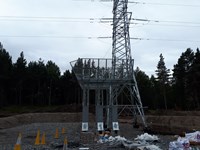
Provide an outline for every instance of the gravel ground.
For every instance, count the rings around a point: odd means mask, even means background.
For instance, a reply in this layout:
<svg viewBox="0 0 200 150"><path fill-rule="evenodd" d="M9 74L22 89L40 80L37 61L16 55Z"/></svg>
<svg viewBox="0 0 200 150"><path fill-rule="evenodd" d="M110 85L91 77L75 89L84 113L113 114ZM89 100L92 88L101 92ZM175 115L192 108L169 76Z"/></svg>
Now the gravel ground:
<svg viewBox="0 0 200 150"><path fill-rule="evenodd" d="M1 129L0 132L0 150L12 150L17 140L18 134L22 132L22 150L63 150L63 142L65 137L67 137L68 141L68 145L69 149L78 149L81 147L89 147L90 149L99 150L110 150L114 149L119 150L123 150L126 148L120 147L113 147L107 143L101 144L94 141L90 141L89 144L83 144L80 138L82 133L80 132L81 130L81 124L79 123L35 123L33 124L25 125L7 129ZM142 130L133 128L131 124L120 124L120 131L119 135L124 137L129 140L133 140L135 138L139 135L143 134ZM159 142L158 142L154 144L158 145L161 149L166 150L168 149L169 142L175 140L174 136L166 135L156 135L160 138ZM41 146L36 146L34 145L36 136L39 129L41 134L45 132L46 136L46 145ZM94 124L90 124L90 128L89 130L91 134L91 135L95 135L95 128ZM59 138L57 139L54 138L56 130L57 127L59 131ZM62 127L63 128L67 129L65 134L61 134ZM96 139L95 137L94 140Z"/></svg>
<svg viewBox="0 0 200 150"><path fill-rule="evenodd" d="M27 114L23 114L14 116L0 118L0 150L13 150L13 148L16 143L19 133L22 133L22 150L63 150L63 145L64 139L67 135L69 150L76 150L82 147L88 147L93 150L124 150L125 148L119 146L113 147L107 143L100 144L94 141L98 139L96 131L96 125L91 123L95 121L94 115L90 114L89 132L85 133L81 132L81 125L80 121L82 116L81 113L31 113ZM186 131L188 132L193 131L192 129L200 130L199 125L200 121L199 117L199 113L195 114L191 113L195 116L147 116L148 121L163 128L158 128L159 130L162 129L162 132L156 132L158 133L166 133L168 134L174 132L174 134L179 134ZM120 132L117 134L127 139L132 141L139 135L143 134L143 131L140 129L136 129L132 127L130 119L125 118L125 119L120 118ZM155 145L159 146L162 150L167 150L170 141L174 141L176 140L175 136L171 135L157 135L160 139ZM38 129L41 134L46 133L46 144L42 146L35 146L35 141ZM57 139L53 138L57 127L59 131L59 138ZM61 134L62 127L66 129L66 134ZM114 133L110 135L115 136ZM35 123L39 121L41 123ZM170 131L172 132L167 132L167 130ZM155 133L156 131L154 127Z"/></svg>

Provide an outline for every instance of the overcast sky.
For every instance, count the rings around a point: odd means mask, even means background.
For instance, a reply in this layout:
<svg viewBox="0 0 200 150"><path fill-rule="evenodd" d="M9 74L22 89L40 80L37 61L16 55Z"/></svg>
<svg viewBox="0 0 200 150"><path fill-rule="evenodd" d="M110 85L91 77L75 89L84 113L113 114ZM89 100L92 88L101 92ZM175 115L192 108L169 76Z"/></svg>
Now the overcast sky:
<svg viewBox="0 0 200 150"><path fill-rule="evenodd" d="M112 40L108 38L97 38L100 37L108 37L112 36L112 28L111 23L100 22L102 18L112 18L112 2L102 2L95 0L10 0L0 0L0 41L13 58L14 63L19 56L22 50L28 62L33 61L37 61L40 57L45 63L49 60L54 61L60 68L62 72L67 69L71 70L69 62L81 57L86 58L111 58L112 44ZM130 34L132 38L142 38L142 40L131 40L132 55L135 60L135 68L138 67L148 75L155 74L156 67L159 60L160 52L164 56L166 65L168 69L173 69L173 65L177 63L178 57L188 48L195 50L200 44L200 0L137 0L138 4L133 3L129 3L128 10L133 13L132 17L136 19L144 19L152 21L133 21L130 28ZM129 0L129 2L136 2L133 0Z"/></svg>

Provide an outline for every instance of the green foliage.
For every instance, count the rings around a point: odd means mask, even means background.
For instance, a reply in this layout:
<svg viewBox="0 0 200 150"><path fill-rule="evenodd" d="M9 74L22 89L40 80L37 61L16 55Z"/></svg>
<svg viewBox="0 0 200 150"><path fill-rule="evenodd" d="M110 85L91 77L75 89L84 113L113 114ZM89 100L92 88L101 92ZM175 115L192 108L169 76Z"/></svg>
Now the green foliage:
<svg viewBox="0 0 200 150"><path fill-rule="evenodd" d="M166 68L163 55L161 53L160 55L160 59L158 63L156 73L158 81L163 85L170 83L169 82L169 77L170 75L169 74L170 70Z"/></svg>
<svg viewBox="0 0 200 150"><path fill-rule="evenodd" d="M189 78L191 78L191 70L193 65L192 65L194 61L194 52L192 51L193 50L189 48L183 53L182 54L178 60L178 62L175 66L174 64L173 74L174 88L175 86L176 96L175 105L178 107L185 109L189 109L191 104L192 103L189 103L191 97L188 95L191 95L187 92L189 92L190 83Z"/></svg>
<svg viewBox="0 0 200 150"><path fill-rule="evenodd" d="M54 102L56 101L56 91L58 88L58 80L60 76L60 70L58 66L53 62L52 61L48 61L46 65L47 74L48 82L48 88L49 94L48 101L48 105L51 105L52 103L52 97Z"/></svg>
<svg viewBox="0 0 200 150"><path fill-rule="evenodd" d="M24 94L23 93L25 89L25 86L24 86L27 76L27 62L25 58L24 59L24 55L22 51L20 54L20 55L17 60L16 63L13 64L13 75L12 80L13 78L13 85L12 83L13 87L12 87L14 90L14 94L15 92L16 96L17 97L13 98L15 101L10 103L13 103L21 105L24 102L22 102Z"/></svg>
<svg viewBox="0 0 200 150"><path fill-rule="evenodd" d="M12 64L12 59L8 52L3 48L2 44L0 44L0 107L10 106L14 105L16 106L24 107L24 105L40 106L45 105L59 105L76 103L80 103L81 95L81 90L77 81L73 73L68 70L65 71L63 75L60 74L60 70L58 66L54 62L50 60L45 64L41 58L37 61L32 61L28 63L25 58L23 52L21 52L15 63ZM16 108L10 108L14 110Z"/></svg>
<svg viewBox="0 0 200 150"><path fill-rule="evenodd" d="M158 82L160 83L159 85L161 89L161 92L163 97L164 105L165 109L167 109L167 101L166 86L170 85L169 84L169 76L170 76L169 74L170 70L166 68L163 55L161 53L160 55L160 59L158 63L156 73ZM162 98L159 99L162 101Z"/></svg>
<svg viewBox="0 0 200 150"><path fill-rule="evenodd" d="M7 78L11 73L12 65L12 59L8 52L4 49L2 44L0 42L0 67L1 69L0 74L0 78L3 79Z"/></svg>
<svg viewBox="0 0 200 150"><path fill-rule="evenodd" d="M188 72L188 89L187 87L188 100L191 105L192 108L200 108L200 52L198 48L196 52L197 53L195 53L193 62Z"/></svg>
<svg viewBox="0 0 200 150"><path fill-rule="evenodd" d="M59 79L60 75L60 70L58 66L53 62L52 61L48 61L46 65L47 73L49 78L50 77L52 79Z"/></svg>
<svg viewBox="0 0 200 150"><path fill-rule="evenodd" d="M8 52L4 49L2 44L0 42L0 106L7 105L9 104L9 95L10 97L9 91L11 79L12 67L12 59Z"/></svg>
<svg viewBox="0 0 200 150"><path fill-rule="evenodd" d="M152 87L151 82L149 78L145 73L146 72L141 71L138 66L135 71L135 75L137 83L138 83L138 87L140 92L141 98L144 106L148 106L149 108L153 108L154 104L153 102L152 104L152 101L154 98L152 94Z"/></svg>
<svg viewBox="0 0 200 150"><path fill-rule="evenodd" d="M17 62L12 63L12 58L8 52L4 49L2 44L0 42L0 107L8 106L10 112L17 112L19 105L25 112L29 109L37 109L33 106L49 106L44 110L52 109L55 105L74 104L81 104L82 92L74 73L67 70L61 75L60 69L54 62L50 60L45 64L41 58L37 61L32 61L28 63L22 51L16 61ZM189 110L200 109L200 52L198 48L194 53L192 49L188 48L185 52L183 52L175 65L173 69L172 80L170 78L169 69L166 68L163 55L161 53L156 70L156 77L152 75L151 78L138 68L135 69L135 74L143 105L148 107L150 109L176 109ZM89 59L85 61L79 58L74 67L75 72L80 75L83 73L86 75L95 75L96 70L95 61ZM98 68L104 72L102 73L105 77L105 68ZM123 68L120 65L117 71L122 71ZM29 108L23 105L32 105ZM95 91L92 91L93 97ZM9 106L14 105L14 108Z"/></svg>

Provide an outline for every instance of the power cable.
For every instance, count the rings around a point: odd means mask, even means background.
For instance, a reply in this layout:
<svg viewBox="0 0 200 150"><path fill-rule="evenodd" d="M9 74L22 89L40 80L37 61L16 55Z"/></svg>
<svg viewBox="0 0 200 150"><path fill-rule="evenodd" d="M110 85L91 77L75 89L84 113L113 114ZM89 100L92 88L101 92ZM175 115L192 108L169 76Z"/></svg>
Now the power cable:
<svg viewBox="0 0 200 150"><path fill-rule="evenodd" d="M184 27L195 28L199 28L200 26L200 25L184 25L170 24L161 24L147 23L134 23L134 25L138 25L140 26L139 27L150 26L159 26L174 27ZM128 28L134 28L138 27L139 26L131 26Z"/></svg>
<svg viewBox="0 0 200 150"><path fill-rule="evenodd" d="M114 19L112 18L107 17L103 18L91 18L87 17L89 18L84 17L86 18L66 17L50 17L46 16L42 17L38 16L0 16L0 19L12 19L10 20L15 19L39 19L39 21L48 20L56 21L56 20L60 21L64 21L69 20L69 21L73 20L90 21L103 21L107 22L106 21L110 22L110 20ZM178 21L162 20L164 21L160 20L155 20L140 18L133 18L130 20L138 21L155 22L169 22L178 23L182 23L186 24L184 23L196 24L200 24L200 22L192 22Z"/></svg>
<svg viewBox="0 0 200 150"><path fill-rule="evenodd" d="M0 15L0 18L7 19L39 19L43 20L41 19L48 20L93 20L91 21L96 20L101 20L99 19L106 20L110 20L114 18L108 17L101 18L99 17L95 17L97 18L91 17L58 17L57 15L57 17L41 16L16 16L12 15L14 16L8 15L10 16L4 16Z"/></svg>
<svg viewBox="0 0 200 150"><path fill-rule="evenodd" d="M16 19L18 20L10 19L0 19L0 21L15 21L19 22L17 21L21 22L25 22L23 21L28 22L36 22L34 21L39 22L58 22L67 23L71 22L74 23L72 22L79 23L95 23L95 22L99 23L99 21L89 21L91 20L86 21L82 21L68 20L22 20Z"/></svg>
<svg viewBox="0 0 200 150"><path fill-rule="evenodd" d="M65 38L63 39L67 38L70 39L70 38L74 39L72 38L83 39L101 39L110 38L112 37L106 36L101 36L103 37L99 36L101 37L87 36L57 36L43 35L0 35L0 37L7 38Z"/></svg>
<svg viewBox="0 0 200 150"><path fill-rule="evenodd" d="M97 18L84 18L80 17L82 18L70 17L56 17L42 16L12 16L8 15L10 16L0 16L2 18L18 18L22 19L20 18L28 19L26 18L31 19L29 18L34 19L99 19Z"/></svg>
<svg viewBox="0 0 200 150"><path fill-rule="evenodd" d="M199 24L200 26L200 22L192 22L184 21L180 21L166 20L156 20L146 19L142 19L132 18L131 20L139 21L146 22L153 22L158 23L162 22L169 23L173 23L182 24L180 23L185 24Z"/></svg>
<svg viewBox="0 0 200 150"><path fill-rule="evenodd" d="M145 2L131 1L128 2L128 3L141 4L147 5L145 4L150 5L159 5L172 6L177 6L190 7L200 7L200 5L196 5L184 4L176 4L162 3L157 3Z"/></svg>
<svg viewBox="0 0 200 150"><path fill-rule="evenodd" d="M136 4L149 5L157 5L170 6L174 6L189 7L200 7L200 5L196 5L184 4L180 4L172 3L174 4L170 3L158 3L146 2L132 1L127 2L130 3ZM93 2L97 1L100 2L113 2L113 0L72 0L75 1L86 1L90 2L88 1Z"/></svg>
<svg viewBox="0 0 200 150"><path fill-rule="evenodd" d="M9 38L72 38L87 39L109 39L113 37L110 36L96 36L98 37L90 36L58 36L42 35L0 35L0 37ZM159 41L175 42L200 42L200 40L190 40L174 39L170 39L154 38L129 38L132 40L143 40L152 41L150 40Z"/></svg>
<svg viewBox="0 0 200 150"><path fill-rule="evenodd" d="M158 41L171 42L200 42L200 40L189 40L175 39L168 39L154 38L131 38L129 39L136 40L140 40L153 41Z"/></svg>
<svg viewBox="0 0 200 150"><path fill-rule="evenodd" d="M114 18L86 18L64 17L45 17L27 16L0 16L0 21L42 21L59 22L87 22L94 23L92 22L105 23L112 23L112 19ZM200 22L190 22L184 21L166 20L155 20L139 18L132 18L131 20L136 22L132 22L132 24L138 24L137 22L146 22L163 23L161 22L166 23L181 24L200 25Z"/></svg>
<svg viewBox="0 0 200 150"><path fill-rule="evenodd" d="M41 17L25 16L0 16L0 21L37 21L52 22L88 22L92 23L95 22L99 22L100 18L79 18L63 17Z"/></svg>

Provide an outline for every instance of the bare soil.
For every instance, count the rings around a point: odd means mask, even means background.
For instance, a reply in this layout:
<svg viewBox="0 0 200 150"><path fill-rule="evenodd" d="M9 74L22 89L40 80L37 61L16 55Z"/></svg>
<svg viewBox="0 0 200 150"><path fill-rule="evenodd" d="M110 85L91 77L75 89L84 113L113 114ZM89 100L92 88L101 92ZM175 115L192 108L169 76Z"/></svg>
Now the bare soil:
<svg viewBox="0 0 200 150"><path fill-rule="evenodd" d="M23 149L30 150L35 149L34 144L36 136L37 131L40 130L42 135L44 131L46 134L46 140L47 144L41 148L39 147L35 147L41 149L45 149L46 145L46 150L55 149L59 150L59 145L61 150L62 149L64 137L67 136L69 143L69 147L76 149L79 147L90 147L90 149L125 149L117 147L114 148L108 145L97 144L95 141L98 137L96 132L96 128L94 115L90 114L89 133L95 137L88 141L89 145L84 143L81 138L81 113L30 113L24 114L0 118L0 150L4 150L13 149L17 139L18 134L22 132L22 141ZM181 134L184 132L190 132L196 130L200 130L200 117L199 112L192 113L182 112L178 112L172 116L167 114L163 115L159 114L160 115L147 115L147 123L151 129L151 133L157 135L160 139L158 143L156 143L162 150L168 149L169 142L176 140L175 134ZM132 140L144 132L142 127L135 129L132 124L132 119L128 117L124 117L119 119L120 123L120 130L119 135L124 137L130 140ZM58 128L60 133L59 139L54 139L55 129ZM66 128L67 131L65 135L61 135L62 128ZM138 122L141 124L141 121Z"/></svg>

